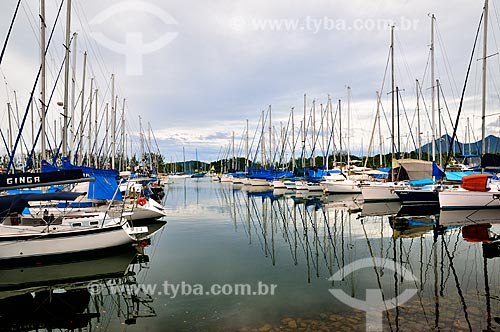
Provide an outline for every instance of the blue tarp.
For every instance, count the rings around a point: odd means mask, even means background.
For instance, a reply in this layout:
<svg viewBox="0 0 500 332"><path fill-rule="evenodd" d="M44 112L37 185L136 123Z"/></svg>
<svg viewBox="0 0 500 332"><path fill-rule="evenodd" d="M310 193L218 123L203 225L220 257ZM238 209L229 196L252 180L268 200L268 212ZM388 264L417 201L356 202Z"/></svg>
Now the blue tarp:
<svg viewBox="0 0 500 332"><path fill-rule="evenodd" d="M386 179L388 177L388 173L383 173L379 174L371 174L369 175L376 179Z"/></svg>
<svg viewBox="0 0 500 332"><path fill-rule="evenodd" d="M116 179L118 176L118 172L112 169L106 170L74 165L70 164L69 158L63 157L62 160L64 170L81 170L84 176L95 178L95 181L89 183L89 187L87 195L88 199L105 200L115 200L122 201L123 199L118 187ZM44 161L42 161L42 172L50 172L59 171L59 168Z"/></svg>
<svg viewBox="0 0 500 332"><path fill-rule="evenodd" d="M16 194L33 194L52 193L61 191L61 186L51 186L45 191L43 191L39 189L16 189L6 190L7 194L15 195Z"/></svg>
<svg viewBox="0 0 500 332"><path fill-rule="evenodd" d="M290 178L294 176L293 172L289 171L282 171L284 172L279 172L276 176L277 179Z"/></svg>
<svg viewBox="0 0 500 332"><path fill-rule="evenodd" d="M445 175L445 173L439 168L435 162L433 162L432 167L432 176L437 179L439 180L443 178Z"/></svg>
<svg viewBox="0 0 500 332"><path fill-rule="evenodd" d="M249 173L247 177L251 179L264 179L268 180L270 179L274 179L275 175L275 174L274 170L267 170L263 168L259 168L261 169L249 169Z"/></svg>
<svg viewBox="0 0 500 332"><path fill-rule="evenodd" d="M321 181L323 178L323 177L328 175L329 174L322 169L315 169L317 170L311 169L306 169L305 172L307 180L310 182L316 183Z"/></svg>
<svg viewBox="0 0 500 332"><path fill-rule="evenodd" d="M445 172L446 174L446 179L450 181L453 181L462 182L462 178L465 176L476 174L480 174L478 172L468 171L464 172ZM497 174L486 172L487 173L492 175L492 179L496 180L499 178L495 175Z"/></svg>
<svg viewBox="0 0 500 332"><path fill-rule="evenodd" d="M87 195L88 199L105 200L111 200L113 199L119 201L123 200L121 193L118 188L117 182L114 178L106 177L102 176L94 175L95 181L89 183L89 189Z"/></svg>
<svg viewBox="0 0 500 332"><path fill-rule="evenodd" d="M408 183L413 186L423 186L427 185L434 184L434 181L431 179L419 179L421 180L417 180L409 181Z"/></svg>

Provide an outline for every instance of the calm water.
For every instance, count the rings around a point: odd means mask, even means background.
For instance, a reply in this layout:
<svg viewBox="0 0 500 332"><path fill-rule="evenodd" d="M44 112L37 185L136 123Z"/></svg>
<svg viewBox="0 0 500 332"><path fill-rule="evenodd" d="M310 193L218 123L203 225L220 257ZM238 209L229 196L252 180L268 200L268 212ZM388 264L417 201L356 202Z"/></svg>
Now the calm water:
<svg viewBox="0 0 500 332"><path fill-rule="evenodd" d="M500 232L498 211L475 212L469 211L433 215L432 208L415 211L399 211L399 205L395 203L362 205L345 196L311 197L281 192L250 192L241 187L229 184L214 183L209 179L185 179L169 185L165 202L169 213L168 222L152 239L152 244L144 249L148 262L136 263L133 252L119 253L95 260L64 264L56 267L38 267L0 271L5 291L1 295L0 311L12 308L9 297L29 292L32 298L35 293L47 302L46 286L50 284L59 296L71 294L89 294L87 286L94 279L85 312L99 313L84 330L101 331L296 331L366 331L366 313L343 303L328 290L333 289L347 297L365 301L367 290L377 290L385 302L375 308L382 315L383 331L468 331L499 330L500 253L493 237ZM264 295L223 294L206 294L216 284L228 291L242 284L251 286L251 293L261 291ZM398 294L411 294L406 298L395 299ZM350 263L361 263L365 265L351 267ZM374 328L374 321L369 321L368 328ZM175 295L172 287L179 287ZM142 291L135 289L140 284Z"/></svg>

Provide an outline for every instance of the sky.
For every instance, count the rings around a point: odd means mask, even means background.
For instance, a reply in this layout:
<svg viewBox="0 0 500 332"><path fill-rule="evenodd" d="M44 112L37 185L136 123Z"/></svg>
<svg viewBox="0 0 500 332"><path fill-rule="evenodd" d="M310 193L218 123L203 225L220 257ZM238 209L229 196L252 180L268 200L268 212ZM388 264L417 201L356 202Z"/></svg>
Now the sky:
<svg viewBox="0 0 500 332"><path fill-rule="evenodd" d="M144 130L151 128L160 151L167 160L182 161L184 148L187 159L198 159L206 161L214 160L226 153L234 131L236 150L242 151L245 126L248 118L252 141L262 111L272 108L272 124L278 134L282 123L285 127L293 106L297 129L303 114L303 97L306 93L308 113L314 99L318 111L331 98L334 106L342 99L343 139L354 153L366 153L377 106L376 91L380 91L384 113L381 126L385 152L389 151L389 130L391 103L389 72L385 73L390 43L390 25L395 24L395 76L401 95L401 132L404 147L412 149L407 122L415 133L416 79L420 80L427 108L431 105L431 84L429 64L431 13L435 14L435 77L442 85L443 133L452 131L450 116L454 121L483 5L482 1L379 0L247 1L240 0L214 1L119 1L73 0L71 31L79 33L76 40L76 96L81 92L83 53L87 52L87 64L85 101L88 108L90 78L97 90L99 145L104 145L105 104L111 102L111 74L115 74L118 120L121 115L124 97L127 136L132 143L127 145L127 150L138 151L139 115ZM24 0L20 8L0 67L4 86L0 91L0 106L10 102L16 112L14 90L17 98L18 117L11 118L12 132L16 135L26 108L40 62L39 1ZM49 140L60 141L61 106L56 103L63 101L63 78L55 85L55 78L64 58L65 3L46 57L48 70L47 83L49 92L56 86L48 116ZM498 95L500 69L497 36L500 32L498 0L490 0L487 112L487 134L499 134ZM465 126L469 117L474 138L480 139L481 89L481 38L474 58L459 128L459 139L465 142ZM17 1L10 0L0 3L0 42L5 40ZM46 0L47 35L52 29L61 0ZM425 112L420 100L422 144L429 142L431 114ZM0 127L6 137L9 129L7 111L0 114ZM26 146L31 146L31 124L22 131ZM347 122L347 88L351 90L350 118ZM74 123L79 123L81 106L76 103ZM35 114L35 128L40 123Z"/></svg>

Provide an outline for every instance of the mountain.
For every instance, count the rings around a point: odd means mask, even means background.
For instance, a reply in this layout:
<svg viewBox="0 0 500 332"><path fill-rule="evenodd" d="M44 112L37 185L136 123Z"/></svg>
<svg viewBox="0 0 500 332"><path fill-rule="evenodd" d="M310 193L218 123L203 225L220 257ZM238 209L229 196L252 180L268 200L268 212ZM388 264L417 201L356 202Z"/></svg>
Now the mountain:
<svg viewBox="0 0 500 332"><path fill-rule="evenodd" d="M482 141L480 140L475 142L467 143L462 143L455 140L452 148L452 152L460 154L480 154L482 147ZM500 138L494 135L490 135L485 138L486 150L487 153L500 153ZM436 149L436 153L440 152L439 151L439 144L441 143L442 152L447 153L450 147L451 135L444 135L439 139L435 139ZM432 145L433 144L429 143L422 146L421 149L422 153L432 153ZM418 153L418 149L414 152Z"/></svg>

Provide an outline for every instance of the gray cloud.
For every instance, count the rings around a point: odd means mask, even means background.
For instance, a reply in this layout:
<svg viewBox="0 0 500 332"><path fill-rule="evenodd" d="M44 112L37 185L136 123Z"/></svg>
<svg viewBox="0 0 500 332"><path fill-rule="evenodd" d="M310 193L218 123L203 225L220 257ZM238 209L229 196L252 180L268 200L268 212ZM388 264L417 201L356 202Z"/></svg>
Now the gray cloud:
<svg viewBox="0 0 500 332"><path fill-rule="evenodd" d="M361 136L366 147L375 108L375 92L381 88L389 47L388 21L394 21L399 27L396 33L396 76L411 119L415 107L414 80L423 77L427 62L430 33L429 13L436 13L438 25L436 49L436 77L440 77L450 106L455 105L463 80L475 32L483 4L459 0L453 2L380 0L369 2L359 0L345 1L245 1L147 1L171 15L178 23L169 25L146 13L121 13L108 21L89 27L88 22L108 6L122 2L118 0L106 2L92 0L75 5L73 27L80 32L78 39L78 73L82 62L81 55L85 49L89 52L89 69L102 94L100 101L110 101L109 75L116 72L118 96L127 98L127 119L130 130L138 131L138 113L155 130L162 152L180 157L183 145L192 151L197 148L201 159L216 158L221 146L227 144L232 131L240 136L249 118L252 134L262 111L272 104L275 123L286 122L291 106L301 113L303 93L308 93L308 101L326 102L328 96L346 101L346 86L351 86L353 94L352 135L353 149L361 150ZM30 22L37 24L28 13L38 14L37 3L25 3L27 14L21 10L1 67L11 90L19 90L20 105L25 105L38 65L37 37L31 29ZM125 57L95 43L89 35L91 28L123 44L126 32L143 32L145 42L153 41L166 32L178 32L177 38L156 52L144 55L143 76L126 76ZM63 56L63 20L57 28L49 57L51 75L47 81L50 87ZM477 86L469 89L468 115L478 114L479 101L476 96L479 92L478 70L475 66L471 84ZM0 35L5 36L15 3L2 3ZM299 22L297 27L276 29L262 24L270 20ZM498 80L498 60L492 57L492 85ZM384 109L390 112L387 80L383 93ZM430 106L429 76L428 68L423 86ZM50 2L47 21L52 22L55 15L55 3ZM62 100L62 89L59 85L54 100ZM8 95L1 91L0 102L5 103ZM498 108L492 97L490 108ZM1 115L0 120L5 123L5 115ZM454 118L456 106L451 110Z"/></svg>

